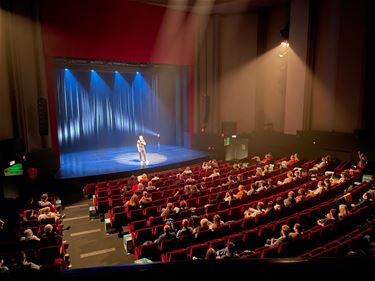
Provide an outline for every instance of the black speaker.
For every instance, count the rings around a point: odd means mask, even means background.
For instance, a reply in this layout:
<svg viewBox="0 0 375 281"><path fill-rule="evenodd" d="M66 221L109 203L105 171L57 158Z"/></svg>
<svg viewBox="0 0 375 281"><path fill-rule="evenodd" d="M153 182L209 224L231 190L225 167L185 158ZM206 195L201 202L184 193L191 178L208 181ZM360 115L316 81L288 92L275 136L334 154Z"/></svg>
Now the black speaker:
<svg viewBox="0 0 375 281"><path fill-rule="evenodd" d="M210 110L210 96L206 96L208 95L204 96L204 114L203 123L208 123Z"/></svg>
<svg viewBox="0 0 375 281"><path fill-rule="evenodd" d="M224 136L229 136L236 135L237 130L236 127L236 122L222 122L222 134L224 134Z"/></svg>
<svg viewBox="0 0 375 281"><path fill-rule="evenodd" d="M38 98L38 112L39 130L39 135L42 136L47 136L48 134L48 113L47 100L44 98Z"/></svg>

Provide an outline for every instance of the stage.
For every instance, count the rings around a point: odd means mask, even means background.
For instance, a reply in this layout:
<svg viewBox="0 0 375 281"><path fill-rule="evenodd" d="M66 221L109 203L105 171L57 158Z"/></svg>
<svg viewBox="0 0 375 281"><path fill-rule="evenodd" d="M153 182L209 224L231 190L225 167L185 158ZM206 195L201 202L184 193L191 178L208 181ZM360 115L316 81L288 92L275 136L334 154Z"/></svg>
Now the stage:
<svg viewBox="0 0 375 281"><path fill-rule="evenodd" d="M147 155L148 165L141 165L136 146L128 147L121 147L65 153L60 154L60 169L55 177L58 179L67 179L109 175L118 174L129 174L125 172L135 173L142 171L149 173L159 169L164 169L172 168L178 164L182 165L202 161L208 157L208 153L201 151L188 149L182 146L160 145L147 145L146 149Z"/></svg>

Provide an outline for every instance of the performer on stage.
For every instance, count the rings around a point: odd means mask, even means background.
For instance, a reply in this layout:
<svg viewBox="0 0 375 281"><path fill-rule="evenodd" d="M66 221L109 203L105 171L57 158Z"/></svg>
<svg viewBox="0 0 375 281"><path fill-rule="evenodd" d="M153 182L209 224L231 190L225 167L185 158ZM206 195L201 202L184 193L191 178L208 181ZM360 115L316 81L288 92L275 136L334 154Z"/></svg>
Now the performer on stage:
<svg viewBox="0 0 375 281"><path fill-rule="evenodd" d="M147 160L145 147L146 145L146 143L143 137L143 136L140 135L138 140L137 141L137 148L139 153L139 157L142 164L143 163L148 164L150 162L148 161Z"/></svg>

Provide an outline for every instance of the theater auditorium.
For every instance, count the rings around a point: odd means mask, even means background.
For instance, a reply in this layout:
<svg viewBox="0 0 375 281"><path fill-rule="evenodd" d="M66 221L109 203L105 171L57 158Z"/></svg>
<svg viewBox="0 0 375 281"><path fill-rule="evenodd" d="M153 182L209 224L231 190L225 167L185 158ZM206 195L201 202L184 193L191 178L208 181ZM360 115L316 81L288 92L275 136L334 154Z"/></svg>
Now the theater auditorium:
<svg viewBox="0 0 375 281"><path fill-rule="evenodd" d="M239 278L282 278L331 276L341 278L371 274L375 253L375 168L374 51L374 2L369 0L109 0L75 1L71 0L0 0L0 279L47 278L70 280L142 277L147 275L174 278L207 274L213 278L232 276Z"/></svg>

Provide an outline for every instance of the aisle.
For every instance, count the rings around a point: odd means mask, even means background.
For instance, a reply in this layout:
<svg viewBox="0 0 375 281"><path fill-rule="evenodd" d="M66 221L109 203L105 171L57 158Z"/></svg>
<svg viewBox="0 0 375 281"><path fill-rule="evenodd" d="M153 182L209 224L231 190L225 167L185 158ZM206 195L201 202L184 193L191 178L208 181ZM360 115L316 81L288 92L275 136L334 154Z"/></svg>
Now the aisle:
<svg viewBox="0 0 375 281"><path fill-rule="evenodd" d="M89 206L92 206L92 199L85 199L71 205L65 206L64 212L66 216L63 222L64 228L71 226L69 230L64 230L64 240L66 240L69 245L67 252L69 253L72 266L72 268L83 268L130 263L134 263L134 255L128 255L125 251L123 246L122 239L118 238L117 234L107 234L105 231L105 224L98 219L89 219Z"/></svg>

